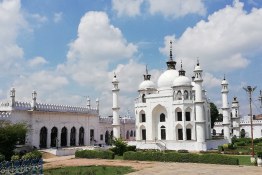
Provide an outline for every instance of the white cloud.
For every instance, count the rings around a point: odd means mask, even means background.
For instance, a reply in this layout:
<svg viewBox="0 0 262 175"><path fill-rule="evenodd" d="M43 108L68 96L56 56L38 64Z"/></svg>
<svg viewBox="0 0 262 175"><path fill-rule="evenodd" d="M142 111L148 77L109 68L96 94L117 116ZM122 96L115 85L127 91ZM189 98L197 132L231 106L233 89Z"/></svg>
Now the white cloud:
<svg viewBox="0 0 262 175"><path fill-rule="evenodd" d="M112 9L116 11L118 16L128 16L132 17L135 16L140 15L140 10L141 4L142 4L144 0L112 0Z"/></svg>
<svg viewBox="0 0 262 175"><path fill-rule="evenodd" d="M222 81L222 77L218 78L213 75L213 74L206 72L205 74L204 72L203 79L204 79L203 84L205 87L206 88L211 89L209 88L218 87L220 86Z"/></svg>
<svg viewBox="0 0 262 175"><path fill-rule="evenodd" d="M0 42L0 62L1 68L0 66L0 71L6 73L7 69L9 72L13 70L17 70L18 63L22 58L24 53L22 48L16 43L16 41L19 31L27 26L27 24L20 10L21 6L20 1L18 0L5 0L0 2Z"/></svg>
<svg viewBox="0 0 262 175"><path fill-rule="evenodd" d="M243 4L237 0L235 0L232 6L228 6L210 15L207 21L200 21L192 28L187 28L180 38L174 38L175 42L175 51L178 59L182 59L188 69L192 69L195 64L196 57L199 57L200 63L205 70L214 72L219 71L227 72L228 71L233 71L238 69L245 68L249 63L251 59L247 57L255 52L260 53L262 50L261 46L262 44L262 37L261 33L262 29L262 23L257 21L262 21L262 9L254 9L249 13L243 10ZM164 48L160 49L167 53L169 45L166 44Z"/></svg>
<svg viewBox="0 0 262 175"><path fill-rule="evenodd" d="M31 14L31 18L35 20L36 22L40 23L44 23L48 21L48 18L45 16L38 14Z"/></svg>
<svg viewBox="0 0 262 175"><path fill-rule="evenodd" d="M156 0L147 0L147 1L149 4L149 12L152 14L157 14L157 13L161 14L165 17L167 17L176 18L185 16L189 14L193 14L204 15L206 14L206 9L203 0L160 0L162 1Z"/></svg>
<svg viewBox="0 0 262 175"><path fill-rule="evenodd" d="M53 21L56 23L60 22L61 21L63 17L63 13L61 12L57 12L59 13L54 13Z"/></svg>
<svg viewBox="0 0 262 175"><path fill-rule="evenodd" d="M33 59L29 60L28 64L29 64L30 67L37 67L41 65L47 64L48 63L45 58L41 57L42 56L38 56Z"/></svg>

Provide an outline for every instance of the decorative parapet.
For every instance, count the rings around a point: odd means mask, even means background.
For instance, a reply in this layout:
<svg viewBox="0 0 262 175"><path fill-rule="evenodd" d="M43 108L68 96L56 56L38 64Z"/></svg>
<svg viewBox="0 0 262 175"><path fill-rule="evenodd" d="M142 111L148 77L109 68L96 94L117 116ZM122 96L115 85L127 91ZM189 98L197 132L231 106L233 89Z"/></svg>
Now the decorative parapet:
<svg viewBox="0 0 262 175"><path fill-rule="evenodd" d="M123 124L135 124L135 119L133 118L120 118L120 123ZM102 118L99 118L99 122L102 123L112 123L113 122L113 118L111 117L106 117Z"/></svg>
<svg viewBox="0 0 262 175"><path fill-rule="evenodd" d="M250 124L250 121L240 121L240 125L245 125L246 123L246 125ZM253 120L253 122L251 123L256 124L262 124L262 120Z"/></svg>
<svg viewBox="0 0 262 175"><path fill-rule="evenodd" d="M9 118L11 115L11 113L6 111L2 112L0 112L0 119Z"/></svg>
<svg viewBox="0 0 262 175"><path fill-rule="evenodd" d="M223 125L223 122L215 122L214 125L215 126Z"/></svg>
<svg viewBox="0 0 262 175"><path fill-rule="evenodd" d="M57 112L68 112L79 113L83 113L98 114L98 110L94 108L84 107L80 107L64 105L48 104L41 103L37 103L36 105L36 109L34 110L40 111Z"/></svg>
<svg viewBox="0 0 262 175"><path fill-rule="evenodd" d="M36 103L36 106L34 110L38 111L55 112L66 112L79 113L98 114L98 110L94 108L84 107L80 107L64 105L48 104L40 103ZM27 102L18 102L16 101L13 107L14 110L19 110L23 111L32 110L32 106L31 103ZM10 104L8 103L0 103L0 110L4 111L5 110L9 110L13 109L9 106Z"/></svg>

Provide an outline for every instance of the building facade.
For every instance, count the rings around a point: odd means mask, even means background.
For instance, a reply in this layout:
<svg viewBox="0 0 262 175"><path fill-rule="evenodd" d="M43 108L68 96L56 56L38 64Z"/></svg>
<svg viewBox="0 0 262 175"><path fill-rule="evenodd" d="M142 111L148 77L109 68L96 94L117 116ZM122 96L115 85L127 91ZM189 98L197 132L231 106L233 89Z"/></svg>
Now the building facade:
<svg viewBox="0 0 262 175"><path fill-rule="evenodd" d="M194 76L192 80L186 76L181 64L181 68L178 72L175 67L177 62L173 61L172 50L172 44L171 42L169 62L167 60L167 70L162 73L159 78L156 87L155 83L150 80L151 76L146 68L146 73L144 76L144 81L139 85L138 94L135 104L136 128L136 142L137 148L144 149L165 149L174 150L185 149L195 151L205 150L215 148L222 143L228 142L228 140L223 139L219 141L213 141L211 138L211 128L210 107L208 99L202 86L203 81L202 74L203 71L198 62L194 70Z"/></svg>
<svg viewBox="0 0 262 175"><path fill-rule="evenodd" d="M37 102L37 94L34 90L32 94L32 102L20 102L15 100L15 90L13 87L10 92L10 98L9 102L2 102L0 105L0 120L15 123L24 123L30 128L25 140L25 144L34 146L38 148L65 147L74 146L97 145L103 145L110 144L110 142L113 137L113 121L112 117L107 117L103 118L99 116L99 99L96 100L96 107L91 107L89 98L87 101L87 105L84 107L80 107L63 105L45 104ZM135 120L129 116L125 116L119 119L120 128L119 128L121 137L125 140L135 140L135 128L134 126Z"/></svg>

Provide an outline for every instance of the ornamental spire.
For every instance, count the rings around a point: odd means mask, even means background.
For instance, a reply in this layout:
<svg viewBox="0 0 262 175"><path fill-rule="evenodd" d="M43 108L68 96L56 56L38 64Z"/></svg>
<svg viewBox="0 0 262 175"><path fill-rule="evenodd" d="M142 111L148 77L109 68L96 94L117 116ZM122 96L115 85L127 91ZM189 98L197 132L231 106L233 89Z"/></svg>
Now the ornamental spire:
<svg viewBox="0 0 262 175"><path fill-rule="evenodd" d="M182 61L181 59L181 67L179 71L179 76L185 76L185 70L183 70Z"/></svg>
<svg viewBox="0 0 262 175"><path fill-rule="evenodd" d="M168 70L171 69L175 69L176 62L174 61L173 60L172 47L172 41L170 41L170 57L168 61L167 62L166 61Z"/></svg>
<svg viewBox="0 0 262 175"><path fill-rule="evenodd" d="M148 74L147 64L146 66L146 74L144 74L144 80L147 81L145 80L150 80L151 76L152 75Z"/></svg>

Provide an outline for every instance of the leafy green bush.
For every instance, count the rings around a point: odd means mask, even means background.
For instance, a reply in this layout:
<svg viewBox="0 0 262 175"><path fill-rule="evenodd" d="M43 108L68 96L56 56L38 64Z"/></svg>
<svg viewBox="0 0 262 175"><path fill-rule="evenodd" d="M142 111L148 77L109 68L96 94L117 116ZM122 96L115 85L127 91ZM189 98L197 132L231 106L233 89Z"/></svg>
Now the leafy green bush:
<svg viewBox="0 0 262 175"><path fill-rule="evenodd" d="M41 152L37 151L38 150L34 150L34 151L27 153L21 157L23 158L21 159L37 159L42 157L42 156Z"/></svg>
<svg viewBox="0 0 262 175"><path fill-rule="evenodd" d="M224 150L223 146L218 146L218 151L220 152L224 151Z"/></svg>
<svg viewBox="0 0 262 175"><path fill-rule="evenodd" d="M120 138L118 139L114 139L113 142L114 147L110 149L110 150L116 154L117 155L122 156L124 152L128 151L127 150L127 143L126 143Z"/></svg>
<svg viewBox="0 0 262 175"><path fill-rule="evenodd" d="M256 154L258 158L262 158L262 152L257 152L257 154Z"/></svg>
<svg viewBox="0 0 262 175"><path fill-rule="evenodd" d="M4 155L0 153L0 162L4 161L5 160L5 156Z"/></svg>
<svg viewBox="0 0 262 175"><path fill-rule="evenodd" d="M124 153L123 158L125 160L133 160L152 161L157 161L176 162L185 162L200 163L219 164L236 165L240 164L237 158L216 154L206 154L202 155L190 153L180 153L170 152L166 153L162 152L134 152L130 151Z"/></svg>
<svg viewBox="0 0 262 175"><path fill-rule="evenodd" d="M236 142L235 145L238 146L246 146L247 143L243 141L239 141L241 142Z"/></svg>
<svg viewBox="0 0 262 175"><path fill-rule="evenodd" d="M20 156L18 155L13 155L11 158L12 161L19 160L20 158Z"/></svg>
<svg viewBox="0 0 262 175"><path fill-rule="evenodd" d="M183 150L179 150L176 152L181 153L189 153L189 151L187 150L185 150L181 149Z"/></svg>
<svg viewBox="0 0 262 175"><path fill-rule="evenodd" d="M105 151L99 150L77 150L75 153L75 157L80 158L87 158L91 159L93 158L108 159L114 159L114 153L112 151L106 150Z"/></svg>
<svg viewBox="0 0 262 175"><path fill-rule="evenodd" d="M127 151L136 151L136 146L127 146L126 152Z"/></svg>

